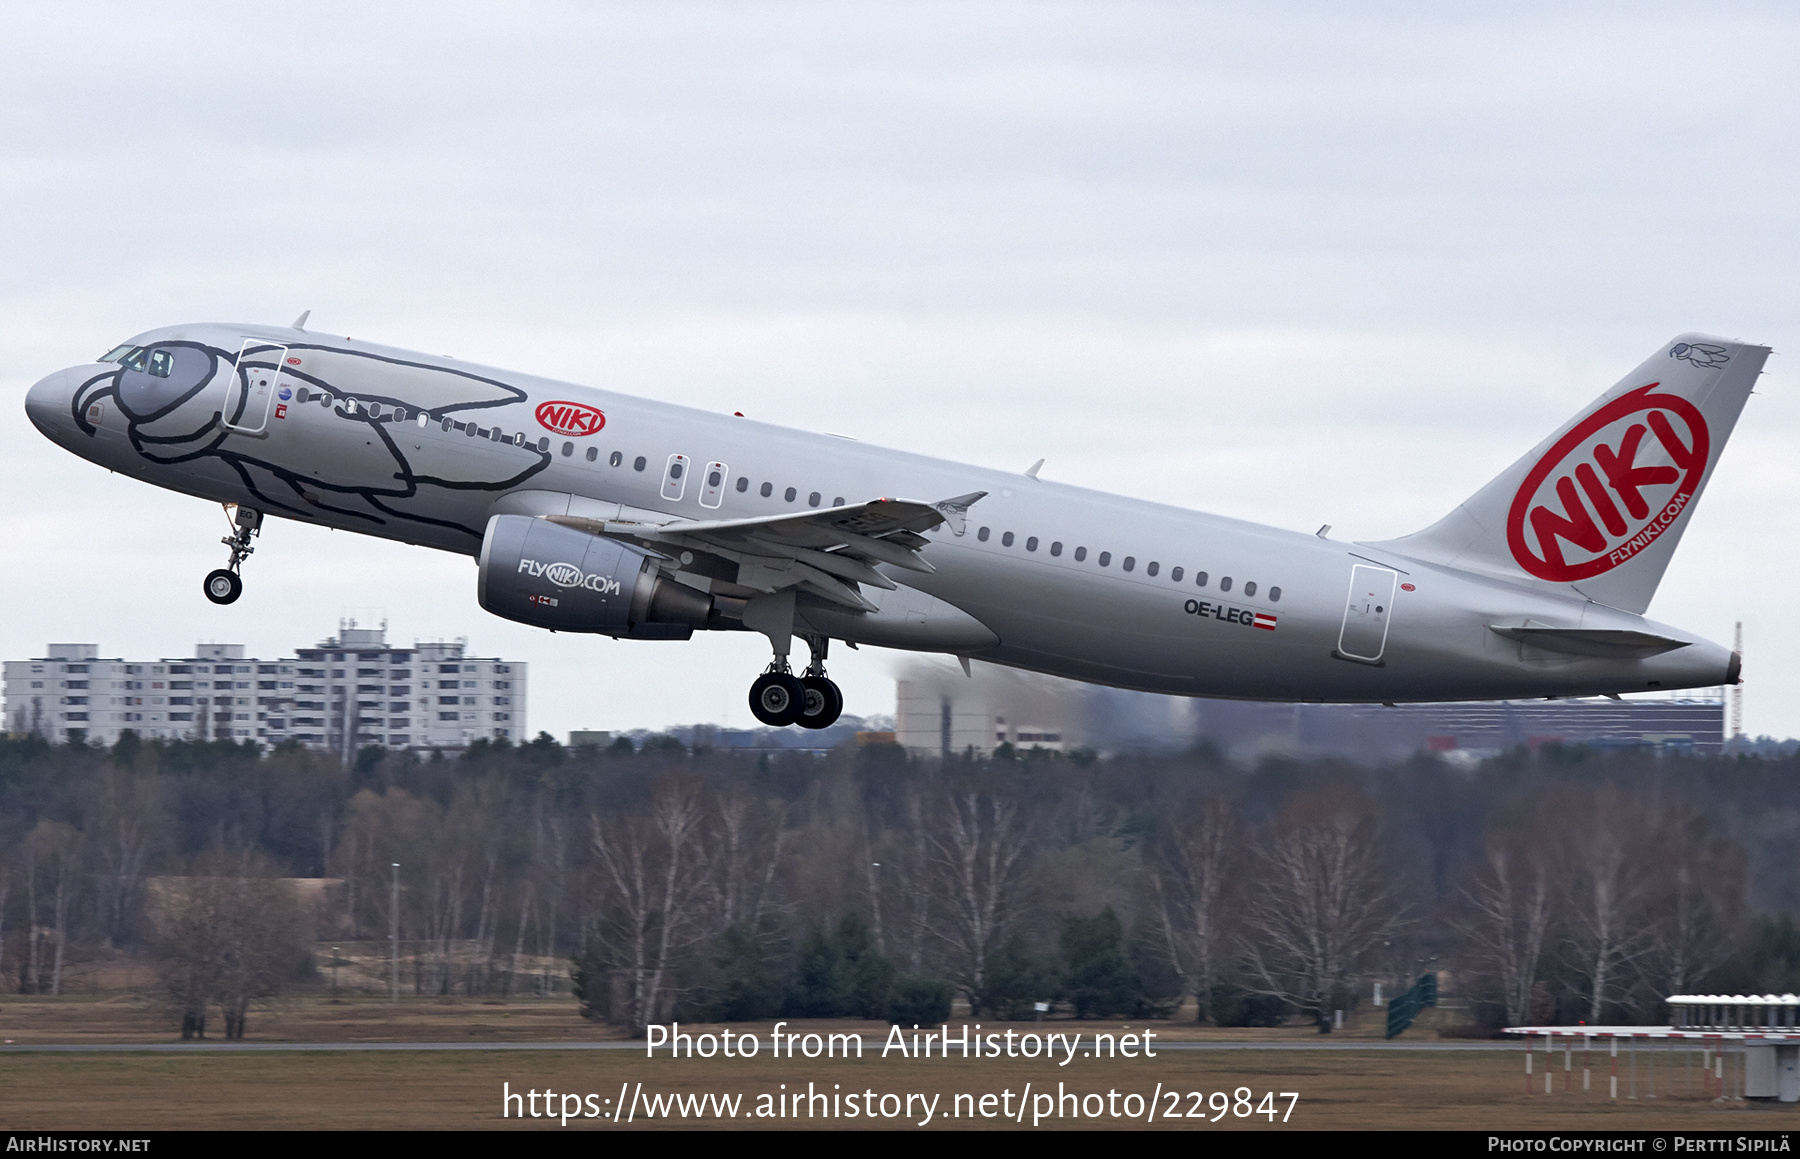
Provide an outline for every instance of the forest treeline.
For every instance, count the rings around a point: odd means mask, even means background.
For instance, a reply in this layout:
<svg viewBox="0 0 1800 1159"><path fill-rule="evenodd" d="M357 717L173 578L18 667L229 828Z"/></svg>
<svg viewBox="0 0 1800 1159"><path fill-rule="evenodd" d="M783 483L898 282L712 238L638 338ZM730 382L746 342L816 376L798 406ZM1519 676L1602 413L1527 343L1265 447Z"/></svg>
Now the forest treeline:
<svg viewBox="0 0 1800 1159"><path fill-rule="evenodd" d="M1220 1025L1317 1024L1434 970L1456 1019L1475 1029L1528 1022L1656 1022L1673 992L1800 990L1800 758L1701 758L1548 746L1460 768L1425 755L1393 766L1272 758L1243 767L1206 748L1175 755L1010 754L992 759L915 759L894 745L846 747L824 756L689 750L670 737L572 751L544 735L523 746L479 743L462 755L362 752L348 768L324 753L218 742L141 742L129 735L110 749L0 738L0 976L26 994L62 991L72 962L129 953L154 964L157 992L185 1034L202 1034L212 1011L239 1037L252 1008L287 988L326 984L320 938L382 956L397 931L407 993L477 995L569 993L588 1015L636 1028L652 1021L822 1016L938 1021L960 997L978 1017L1166 1015L1178 1009ZM291 878L333 878L309 916Z"/></svg>

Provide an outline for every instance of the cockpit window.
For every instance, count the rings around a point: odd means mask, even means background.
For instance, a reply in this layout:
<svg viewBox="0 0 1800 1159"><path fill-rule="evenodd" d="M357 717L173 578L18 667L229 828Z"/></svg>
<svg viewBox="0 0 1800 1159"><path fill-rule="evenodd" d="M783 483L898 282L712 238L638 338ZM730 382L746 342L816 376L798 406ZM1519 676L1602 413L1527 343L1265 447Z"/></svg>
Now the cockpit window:
<svg viewBox="0 0 1800 1159"><path fill-rule="evenodd" d="M148 365L148 372L153 376L165 378L169 376L173 361L173 355L167 350L156 350L150 353Z"/></svg>
<svg viewBox="0 0 1800 1159"><path fill-rule="evenodd" d="M138 348L128 343L116 347L100 358L97 362L118 362L123 356Z"/></svg>
<svg viewBox="0 0 1800 1159"><path fill-rule="evenodd" d="M135 347L119 359L120 364L127 369L141 372L145 371L149 352L145 348Z"/></svg>

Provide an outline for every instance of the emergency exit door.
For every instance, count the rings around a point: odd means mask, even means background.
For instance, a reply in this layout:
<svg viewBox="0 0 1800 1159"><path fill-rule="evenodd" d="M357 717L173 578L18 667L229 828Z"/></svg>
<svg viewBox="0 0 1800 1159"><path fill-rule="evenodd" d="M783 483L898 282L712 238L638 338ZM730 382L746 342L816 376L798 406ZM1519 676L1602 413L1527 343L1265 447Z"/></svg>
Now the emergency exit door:
<svg viewBox="0 0 1800 1159"><path fill-rule="evenodd" d="M1383 655L1397 579L1397 572L1387 568L1359 564L1354 566L1337 651L1344 658L1367 663L1378 663Z"/></svg>

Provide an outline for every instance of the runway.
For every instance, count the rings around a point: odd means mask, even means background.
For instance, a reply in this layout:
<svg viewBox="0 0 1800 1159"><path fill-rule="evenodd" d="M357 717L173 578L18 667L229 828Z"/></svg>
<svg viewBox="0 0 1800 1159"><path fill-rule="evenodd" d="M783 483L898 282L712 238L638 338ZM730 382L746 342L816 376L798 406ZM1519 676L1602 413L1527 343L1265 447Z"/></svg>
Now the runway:
<svg viewBox="0 0 1800 1159"><path fill-rule="evenodd" d="M316 1043L215 1042L112 1044L22 1044L0 1045L0 1053L182 1053L455 1052L643 1050L643 1041L611 1041L595 1042L372 1042ZM1339 1040L1312 1042L1171 1042L1154 1044L1157 1055L1167 1051L1318 1051L1415 1052L1524 1051L1522 1043L1482 1041L1462 1042L1384 1042ZM878 1056L885 1038L864 1037L864 1051Z"/></svg>

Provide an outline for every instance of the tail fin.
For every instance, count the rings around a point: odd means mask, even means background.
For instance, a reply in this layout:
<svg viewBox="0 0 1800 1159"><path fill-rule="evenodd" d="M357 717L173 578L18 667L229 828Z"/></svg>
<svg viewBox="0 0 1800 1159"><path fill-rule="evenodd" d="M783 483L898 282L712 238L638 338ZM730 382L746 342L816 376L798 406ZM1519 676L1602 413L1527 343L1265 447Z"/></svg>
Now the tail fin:
<svg viewBox="0 0 1800 1159"><path fill-rule="evenodd" d="M1768 348L1692 334L1674 340L1438 523L1422 531L1378 546L1421 560L1574 591L1594 601L1636 613L1645 611L1769 353Z"/></svg>

